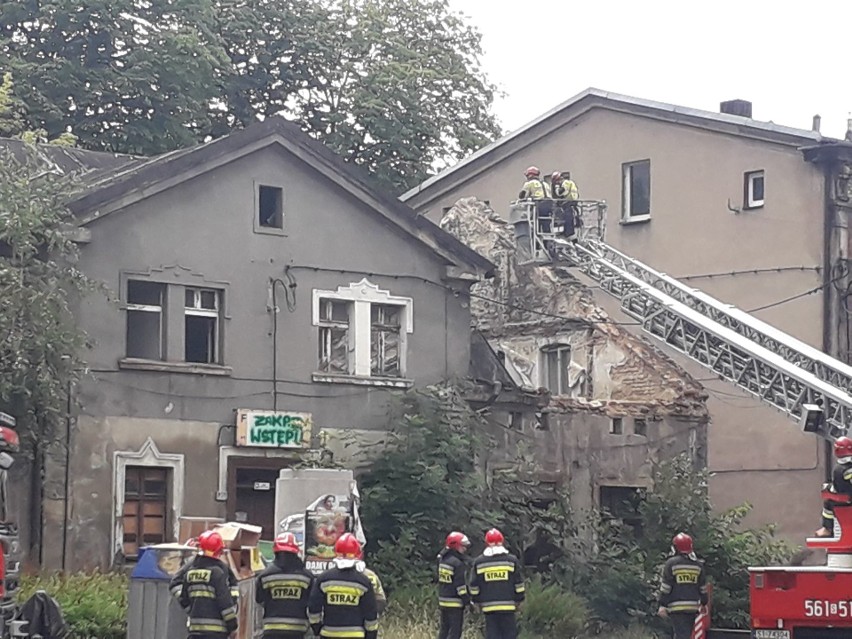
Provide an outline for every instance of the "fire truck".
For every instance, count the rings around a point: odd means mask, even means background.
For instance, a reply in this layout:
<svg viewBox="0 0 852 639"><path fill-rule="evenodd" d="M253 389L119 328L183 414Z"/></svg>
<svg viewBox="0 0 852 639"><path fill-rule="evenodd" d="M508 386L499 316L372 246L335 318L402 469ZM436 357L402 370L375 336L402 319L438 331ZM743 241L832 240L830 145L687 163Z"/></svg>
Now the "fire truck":
<svg viewBox="0 0 852 639"><path fill-rule="evenodd" d="M645 332L724 379L784 413L808 432L831 441L848 434L852 421L852 368L741 310L719 301L605 244L606 202L585 199L568 203L555 201L546 208L528 200L511 203L509 221L514 226L517 262L537 264L560 263L574 268L577 277L619 299L622 312L636 320ZM835 503L835 537L807 539L807 547L826 550L825 566L774 566L749 568L752 639L852 639L852 506L850 500L824 489L822 497ZM564 234L565 223L576 226L574 233Z"/></svg>
<svg viewBox="0 0 852 639"><path fill-rule="evenodd" d="M13 465L16 455L19 451L19 436L15 429L16 421L13 417L0 411L0 636L5 637L9 634L11 622L17 611L15 597L18 586L18 578L20 562L20 550L17 524L9 519L7 493L8 470Z"/></svg>

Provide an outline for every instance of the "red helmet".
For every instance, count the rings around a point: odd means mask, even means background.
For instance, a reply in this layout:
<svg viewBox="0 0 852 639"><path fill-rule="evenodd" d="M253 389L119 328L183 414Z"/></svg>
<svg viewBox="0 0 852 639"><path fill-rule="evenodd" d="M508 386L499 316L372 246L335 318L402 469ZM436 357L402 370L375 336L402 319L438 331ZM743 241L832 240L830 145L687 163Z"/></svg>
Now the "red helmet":
<svg viewBox="0 0 852 639"><path fill-rule="evenodd" d="M851 438L843 436L834 441L834 455L838 458L852 457L852 440Z"/></svg>
<svg viewBox="0 0 852 639"><path fill-rule="evenodd" d="M496 546L504 544L504 536L497 528L493 528L487 532L485 536L485 541L488 546Z"/></svg>
<svg viewBox="0 0 852 639"><path fill-rule="evenodd" d="M446 543L446 547L461 552L465 548L470 547L470 542L467 536L460 532L453 531L447 536Z"/></svg>
<svg viewBox="0 0 852 639"><path fill-rule="evenodd" d="M563 177L561 172L554 172L551 176L551 181L553 182L557 182L562 181Z"/></svg>
<svg viewBox="0 0 852 639"><path fill-rule="evenodd" d="M300 551L296 537L292 532L285 532L280 534L274 539L273 550L275 553L282 552L298 554Z"/></svg>
<svg viewBox="0 0 852 639"><path fill-rule="evenodd" d="M693 552L693 541L691 537L684 533L679 533L673 538L672 543L677 552L683 554L688 554Z"/></svg>
<svg viewBox="0 0 852 639"><path fill-rule="evenodd" d="M362 555L362 550L361 545L357 538L352 533L344 533L336 542L334 548L336 556L343 558L356 559L360 559Z"/></svg>
<svg viewBox="0 0 852 639"><path fill-rule="evenodd" d="M215 557L219 557L222 553L224 549L224 543L223 539L219 533L214 531L207 531L200 534L198 538L198 546L204 555Z"/></svg>
<svg viewBox="0 0 852 639"><path fill-rule="evenodd" d="M525 170L524 174L526 178L533 177L540 177L540 171L538 167L534 166L530 166Z"/></svg>

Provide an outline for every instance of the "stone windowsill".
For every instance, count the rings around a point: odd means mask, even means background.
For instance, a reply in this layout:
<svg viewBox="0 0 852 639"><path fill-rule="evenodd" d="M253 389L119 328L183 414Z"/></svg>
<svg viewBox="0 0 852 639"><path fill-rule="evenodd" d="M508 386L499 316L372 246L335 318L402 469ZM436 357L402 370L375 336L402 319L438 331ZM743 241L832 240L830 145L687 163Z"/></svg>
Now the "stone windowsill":
<svg viewBox="0 0 852 639"><path fill-rule="evenodd" d="M619 222L620 225L629 225L634 224L645 223L650 222L651 218L651 214L644 215L634 216L627 218L622 218Z"/></svg>
<svg viewBox="0 0 852 639"><path fill-rule="evenodd" d="M172 362L134 358L124 358L118 361L119 369L187 374L219 376L230 376L233 368L220 365L182 362Z"/></svg>
<svg viewBox="0 0 852 639"><path fill-rule="evenodd" d="M314 372L312 375L312 381L318 383L356 385L406 389L411 388L414 384L413 380L404 378L346 375Z"/></svg>

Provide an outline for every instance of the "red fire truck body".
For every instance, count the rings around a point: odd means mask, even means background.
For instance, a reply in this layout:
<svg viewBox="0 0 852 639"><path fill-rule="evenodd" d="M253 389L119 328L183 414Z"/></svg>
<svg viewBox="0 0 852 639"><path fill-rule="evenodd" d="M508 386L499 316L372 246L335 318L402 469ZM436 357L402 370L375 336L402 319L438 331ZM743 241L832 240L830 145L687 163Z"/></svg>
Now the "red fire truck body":
<svg viewBox="0 0 852 639"><path fill-rule="evenodd" d="M835 517L841 532L840 537L807 539L807 547L827 550L827 566L750 567L750 608L753 639L852 639L852 508L849 498L824 491L823 498L835 502Z"/></svg>

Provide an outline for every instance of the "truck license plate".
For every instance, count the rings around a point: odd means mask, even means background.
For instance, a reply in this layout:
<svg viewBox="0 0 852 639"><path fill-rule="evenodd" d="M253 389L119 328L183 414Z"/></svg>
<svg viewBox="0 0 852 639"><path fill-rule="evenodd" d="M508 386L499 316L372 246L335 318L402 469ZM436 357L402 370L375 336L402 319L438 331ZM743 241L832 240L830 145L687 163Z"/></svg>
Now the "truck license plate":
<svg viewBox="0 0 852 639"><path fill-rule="evenodd" d="M779 629L756 629L754 632L754 639L790 639L791 635L789 630Z"/></svg>

